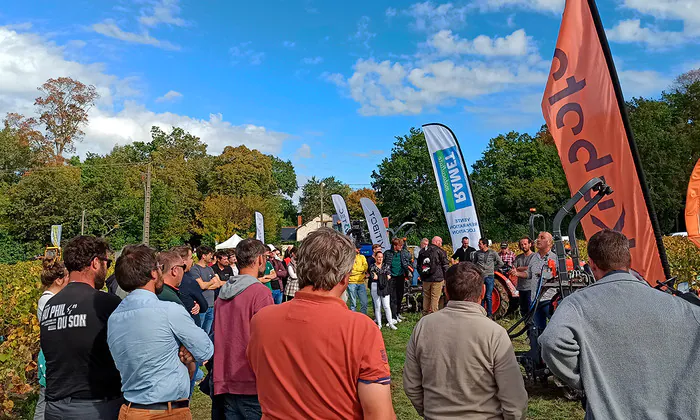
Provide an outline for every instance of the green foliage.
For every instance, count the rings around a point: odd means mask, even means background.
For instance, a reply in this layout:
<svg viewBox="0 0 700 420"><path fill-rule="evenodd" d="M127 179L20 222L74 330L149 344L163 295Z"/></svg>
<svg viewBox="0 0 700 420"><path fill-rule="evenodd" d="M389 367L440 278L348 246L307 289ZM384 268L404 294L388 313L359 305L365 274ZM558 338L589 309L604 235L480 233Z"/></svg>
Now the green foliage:
<svg viewBox="0 0 700 420"><path fill-rule="evenodd" d="M486 236L495 240L515 240L528 233L529 209L533 207L548 220L552 220L554 215L560 207L570 196L569 190L556 148L553 144L547 142L546 131L542 130L539 136L533 138L529 135L513 132L491 139L481 158L474 164L471 179L483 232Z"/></svg>
<svg viewBox="0 0 700 420"><path fill-rule="evenodd" d="M39 328L36 312L38 299L41 293L39 277L41 266L38 262L25 262L12 265L0 265L0 305L3 311L3 315L0 319L0 336L6 337L6 341L0 343L0 417L6 416L12 418L18 416L22 404L16 404L29 397L37 385L37 366L35 361L39 350Z"/></svg>
<svg viewBox="0 0 700 420"><path fill-rule="evenodd" d="M278 190L280 194L283 194L291 197L298 189L296 173L291 161L284 161L272 155L267 155L271 159L272 167L272 175Z"/></svg>
<svg viewBox="0 0 700 420"><path fill-rule="evenodd" d="M327 214L334 214L335 212L331 196L336 193L346 198L350 194L351 190L349 186L332 177L322 179L318 179L313 176L302 188L302 192L299 202L304 223L320 216L321 212L321 207L323 207L323 212ZM323 195L323 206L321 206L321 192ZM320 187L323 182L323 188Z"/></svg>
<svg viewBox="0 0 700 420"><path fill-rule="evenodd" d="M367 188L357 190L353 191L346 199L346 203L351 220L364 220L364 213L360 201L363 198L368 198L376 203L377 199L375 191L371 189Z"/></svg>
<svg viewBox="0 0 700 420"><path fill-rule="evenodd" d="M413 233L416 237L440 235L445 238L449 236L440 201L426 142L422 130L411 128L409 134L402 137L397 136L391 155L380 163L378 169L372 173L372 186L376 192L379 209L384 217L389 217L391 226L397 226L406 221L416 222L416 227Z"/></svg>

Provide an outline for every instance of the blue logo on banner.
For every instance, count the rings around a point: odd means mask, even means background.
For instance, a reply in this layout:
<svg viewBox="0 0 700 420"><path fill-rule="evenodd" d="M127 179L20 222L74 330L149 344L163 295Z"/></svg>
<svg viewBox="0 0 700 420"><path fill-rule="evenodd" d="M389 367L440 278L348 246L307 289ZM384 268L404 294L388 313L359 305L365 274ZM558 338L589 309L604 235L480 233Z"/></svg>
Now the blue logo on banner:
<svg viewBox="0 0 700 420"><path fill-rule="evenodd" d="M468 207L472 205L470 198L466 173L456 146L445 149L436 151L433 156L435 161L438 175L438 184L443 196L443 200L448 213Z"/></svg>

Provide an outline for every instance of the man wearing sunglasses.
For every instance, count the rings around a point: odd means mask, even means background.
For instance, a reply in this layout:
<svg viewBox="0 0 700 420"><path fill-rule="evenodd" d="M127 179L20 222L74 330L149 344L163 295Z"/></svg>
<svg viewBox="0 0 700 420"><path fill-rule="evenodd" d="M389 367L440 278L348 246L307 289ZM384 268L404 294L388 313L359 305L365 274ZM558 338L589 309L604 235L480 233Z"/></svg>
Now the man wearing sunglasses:
<svg viewBox="0 0 700 420"><path fill-rule="evenodd" d="M115 272L120 287L130 293L109 317L107 337L109 348L121 375L125 401L118 418L122 420L151 419L192 419L189 407L190 383L196 369L196 365L212 357L214 349L213 345L206 333L196 325L184 307L174 303L160 301L157 297L164 287L163 274L164 265L158 263L155 251L145 245L132 245L124 248L116 263ZM176 267L174 271L181 271L181 267Z"/></svg>
<svg viewBox="0 0 700 420"><path fill-rule="evenodd" d="M116 419L122 404L121 379L107 344L107 320L120 303L120 299L113 295L100 291L104 287L107 270L111 262L109 245L102 239L90 236L78 236L67 243L64 249L64 262L69 272L70 283L48 301L42 314L41 324L41 344L46 360L46 403L45 419Z"/></svg>
<svg viewBox="0 0 700 420"><path fill-rule="evenodd" d="M166 301L173 302L185 307L179 295L179 288L186 270L187 266L179 255L174 252L169 251L159 253L157 259L162 271L162 275L164 284L162 291L158 294L158 298L162 301Z"/></svg>

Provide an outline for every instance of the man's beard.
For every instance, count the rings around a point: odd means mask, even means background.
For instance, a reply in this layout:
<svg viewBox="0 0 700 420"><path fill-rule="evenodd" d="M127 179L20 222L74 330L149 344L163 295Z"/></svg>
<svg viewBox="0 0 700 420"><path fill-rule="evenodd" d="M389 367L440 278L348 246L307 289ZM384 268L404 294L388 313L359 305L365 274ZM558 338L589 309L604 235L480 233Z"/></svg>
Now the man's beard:
<svg viewBox="0 0 700 420"><path fill-rule="evenodd" d="M164 280L161 274L158 276L158 280L156 283L155 288L155 292L157 295L161 293L164 287Z"/></svg>
<svg viewBox="0 0 700 420"><path fill-rule="evenodd" d="M258 272L258 278L260 278L264 276L265 275L266 267L267 266L263 265L259 267Z"/></svg>
<svg viewBox="0 0 700 420"><path fill-rule="evenodd" d="M99 271L95 274L94 278L93 278L96 290L101 290L105 285L106 278L106 274L107 270L106 267L102 266Z"/></svg>

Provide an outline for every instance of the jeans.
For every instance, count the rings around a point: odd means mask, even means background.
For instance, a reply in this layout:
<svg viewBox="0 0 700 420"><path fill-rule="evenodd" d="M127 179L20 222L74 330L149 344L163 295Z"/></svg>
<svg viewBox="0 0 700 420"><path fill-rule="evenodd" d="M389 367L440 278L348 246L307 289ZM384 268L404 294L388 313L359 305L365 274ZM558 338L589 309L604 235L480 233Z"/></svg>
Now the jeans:
<svg viewBox="0 0 700 420"><path fill-rule="evenodd" d="M414 270L412 276L412 286L414 286L414 287L418 285L419 272L417 264L417 261L414 261L413 266Z"/></svg>
<svg viewBox="0 0 700 420"><path fill-rule="evenodd" d="M212 304L205 313L199 313L201 326L204 331L208 334L210 334L214 319L214 308Z"/></svg>
<svg viewBox="0 0 700 420"><path fill-rule="evenodd" d="M380 326L382 325L381 316L381 310L383 307L387 323L393 323L392 314L390 304L390 295L383 296L379 296L377 288L377 283L373 282L371 286L371 293L375 310L375 317L376 323Z"/></svg>
<svg viewBox="0 0 700 420"><path fill-rule="evenodd" d="M540 331L540 332L545 330L547 324L547 320L551 317L550 316L551 300L543 301L539 303L534 319L535 324Z"/></svg>
<svg viewBox="0 0 700 420"><path fill-rule="evenodd" d="M44 419L49 420L86 419L117 419L119 415L120 409L125 399L121 397L110 400L82 400L69 397L64 399L56 401L47 401L46 404Z"/></svg>
<svg viewBox="0 0 700 420"><path fill-rule="evenodd" d="M486 285L485 296L486 308L487 316L492 317L492 293L494 289L494 276L488 276L484 278L485 287Z"/></svg>
<svg viewBox="0 0 700 420"><path fill-rule="evenodd" d="M364 283L356 284L348 284L348 292L350 303L350 308L352 311L356 311L357 302L359 298L360 306L360 312L366 315L368 303L366 287Z"/></svg>
<svg viewBox="0 0 700 420"><path fill-rule="evenodd" d="M257 395L247 395L222 394L213 396L212 405L212 420L259 420L262 416L262 410Z"/></svg>
<svg viewBox="0 0 700 420"><path fill-rule="evenodd" d="M274 303L275 304L281 304L282 302L283 295L281 290L277 289L273 289L272 291L272 295Z"/></svg>
<svg viewBox="0 0 700 420"><path fill-rule="evenodd" d="M520 290L519 293L519 305L522 318L527 315L530 309L531 304L532 304L531 300L532 290Z"/></svg>
<svg viewBox="0 0 700 420"><path fill-rule="evenodd" d="M34 420L44 420L45 409L46 405L45 396L45 392L46 388L44 386L40 386L40 391L38 400L36 406L34 416Z"/></svg>

